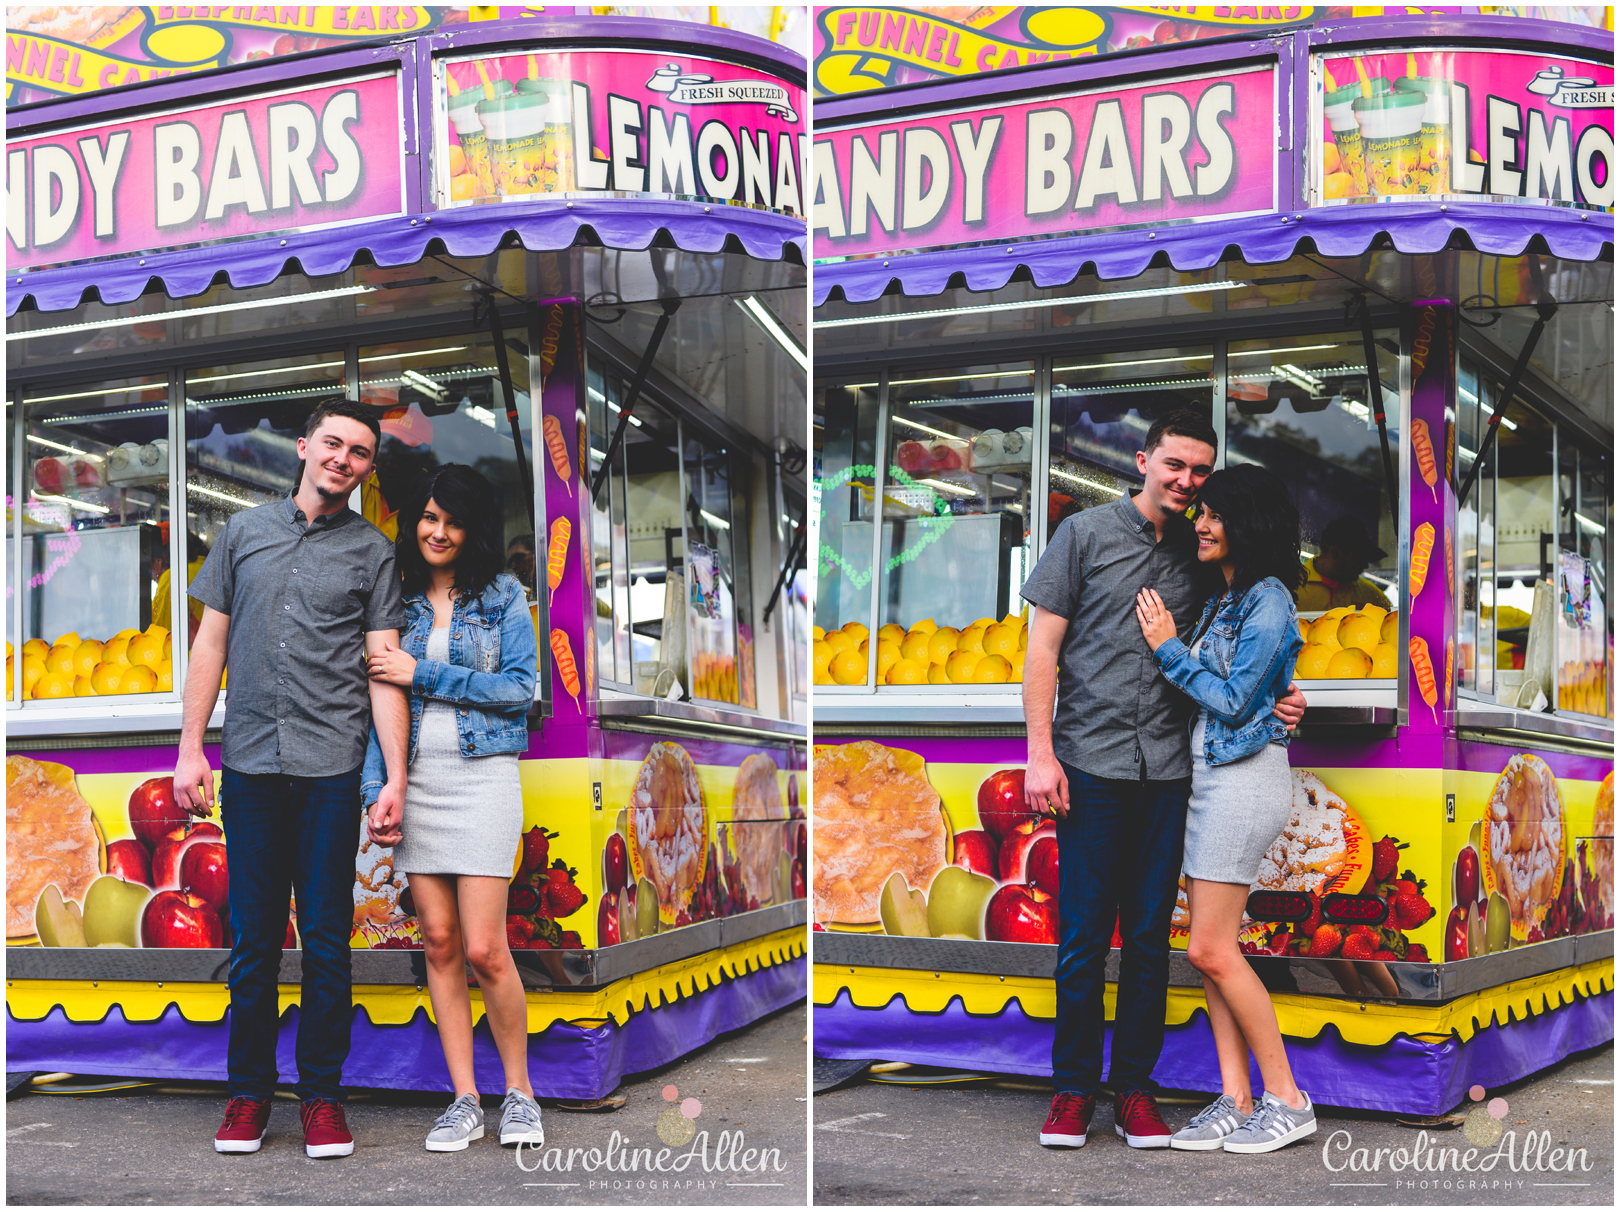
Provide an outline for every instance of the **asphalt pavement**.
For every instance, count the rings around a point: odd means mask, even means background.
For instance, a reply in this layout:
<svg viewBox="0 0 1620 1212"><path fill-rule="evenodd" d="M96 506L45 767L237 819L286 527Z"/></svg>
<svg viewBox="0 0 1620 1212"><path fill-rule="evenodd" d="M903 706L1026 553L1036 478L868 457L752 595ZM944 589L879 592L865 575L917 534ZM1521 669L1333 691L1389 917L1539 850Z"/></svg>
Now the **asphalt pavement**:
<svg viewBox="0 0 1620 1212"><path fill-rule="evenodd" d="M501 1148L496 1137L500 1097L485 1097L486 1136L461 1153L436 1154L425 1151L422 1138L449 1100L444 1095L352 1090L346 1113L357 1147L349 1159L310 1160L304 1155L296 1100L278 1095L264 1147L253 1155L219 1155L211 1144L226 1102L223 1084L187 1083L123 1094L22 1096L6 1104L8 1204L238 1204L463 1206L481 1204L804 1205L808 1190L806 1005L802 1002L712 1042L667 1067L625 1079L623 1108L609 1113L568 1112L542 1102L546 1145L540 1150ZM634 1154L637 1170L607 1167L610 1152L618 1165ZM667 1147L662 1174L647 1171Z"/></svg>
<svg viewBox="0 0 1620 1212"><path fill-rule="evenodd" d="M1486 1206L1615 1205L1613 1043L1574 1056L1513 1086L1487 1091L1487 1101L1458 1108L1476 1118L1459 1126L1420 1128L1403 1125L1392 1115L1319 1106L1317 1134L1275 1153L1255 1156L1130 1148L1115 1133L1110 1099L1100 1099L1086 1146L1077 1150L1045 1150L1036 1140L1053 1092L1050 1084L1020 1077L973 1085L905 1086L863 1080L814 1097L814 1200L817 1204L1098 1205L1482 1205ZM1436 1171L1392 1166L1430 1148L1463 1151L1494 1136L1469 1169L1453 1168L1447 1155ZM1184 1092L1185 1102L1160 1105L1174 1131L1211 1097ZM1502 1153L1507 1132L1516 1133L1510 1158L1504 1155L1487 1171L1480 1168L1486 1153ZM1486 1122L1495 1099L1502 1117ZM1575 1169L1564 1168L1576 1148Z"/></svg>

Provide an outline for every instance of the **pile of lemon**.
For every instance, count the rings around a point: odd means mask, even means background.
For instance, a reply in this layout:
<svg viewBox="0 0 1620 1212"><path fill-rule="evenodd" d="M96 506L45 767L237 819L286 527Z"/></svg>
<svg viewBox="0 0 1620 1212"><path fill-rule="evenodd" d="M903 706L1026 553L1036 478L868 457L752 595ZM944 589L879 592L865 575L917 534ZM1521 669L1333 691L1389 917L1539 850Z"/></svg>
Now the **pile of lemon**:
<svg viewBox="0 0 1620 1212"><path fill-rule="evenodd" d="M1003 619L982 618L961 629L938 626L932 618L920 620L908 629L892 622L881 627L876 636L877 683L895 686L935 684L994 684L1022 682L1028 638L1027 617L1011 613ZM854 621L830 631L815 627L812 655L813 678L816 685L865 685L873 645L866 626Z"/></svg>
<svg viewBox="0 0 1620 1212"><path fill-rule="evenodd" d="M127 628L106 641L83 639L71 632L58 637L52 645L37 637L23 644L21 667L24 699L38 700L103 695L147 693L173 690L172 640L167 629L154 623L145 632ZM13 695L14 659L12 645L6 643L7 696Z"/></svg>
<svg viewBox="0 0 1620 1212"><path fill-rule="evenodd" d="M1295 677L1300 680L1335 679L1395 678L1398 671L1397 647L1399 623L1398 613L1369 604L1357 609L1342 607L1327 611L1312 620L1300 617L1299 628L1305 644L1296 662Z"/></svg>

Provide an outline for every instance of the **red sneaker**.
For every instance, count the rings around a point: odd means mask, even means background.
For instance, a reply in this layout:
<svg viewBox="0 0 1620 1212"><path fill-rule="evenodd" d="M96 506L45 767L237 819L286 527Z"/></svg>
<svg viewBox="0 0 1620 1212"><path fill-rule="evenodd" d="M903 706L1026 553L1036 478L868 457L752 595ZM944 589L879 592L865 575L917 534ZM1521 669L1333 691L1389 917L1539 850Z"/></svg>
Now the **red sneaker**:
<svg viewBox="0 0 1620 1212"><path fill-rule="evenodd" d="M272 1101L268 1098L254 1098L243 1096L236 1096L229 1099L223 1121L214 1141L217 1153L252 1153L260 1149L270 1115Z"/></svg>
<svg viewBox="0 0 1620 1212"><path fill-rule="evenodd" d="M300 1112L305 1136L307 1157L318 1158L350 1156L354 1150L354 1141L347 1128L342 1105L322 1097L303 1101Z"/></svg>
<svg viewBox="0 0 1620 1212"><path fill-rule="evenodd" d="M1049 1114L1041 1128L1040 1143L1044 1146L1077 1148L1085 1145L1089 1125L1095 1106L1095 1096L1083 1095L1070 1091L1060 1091L1054 1097Z"/></svg>
<svg viewBox="0 0 1620 1212"><path fill-rule="evenodd" d="M1131 1090L1116 1095L1114 1100L1115 1130L1132 1148L1169 1148L1172 1135L1152 1096L1140 1090Z"/></svg>

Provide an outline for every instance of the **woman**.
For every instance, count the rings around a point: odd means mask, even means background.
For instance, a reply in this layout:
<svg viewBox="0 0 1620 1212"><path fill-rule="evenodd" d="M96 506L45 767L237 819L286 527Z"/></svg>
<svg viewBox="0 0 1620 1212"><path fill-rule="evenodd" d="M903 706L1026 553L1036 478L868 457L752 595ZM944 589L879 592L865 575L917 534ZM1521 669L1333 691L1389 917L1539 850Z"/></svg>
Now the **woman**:
<svg viewBox="0 0 1620 1212"><path fill-rule="evenodd" d="M407 874L424 946L431 1001L456 1097L425 1138L429 1151L459 1151L485 1132L473 1068L473 1031L465 965L472 965L509 1087L501 1112L500 1143L540 1145L545 1139L528 1075L526 997L506 940L506 903L524 818L517 757L529 744L525 720L536 682L536 637L525 595L517 579L501 571L504 560L494 489L471 467L453 464L433 470L399 515L396 561L402 577L408 624L399 644L368 655L370 677L408 688L411 714L407 788L399 833L384 829L376 804L386 774L377 734L372 730L362 788L373 841L394 845L394 868Z"/></svg>
<svg viewBox="0 0 1620 1212"><path fill-rule="evenodd" d="M1191 919L1188 959L1201 973L1222 1076L1222 1095L1171 1138L1172 1148L1253 1153L1271 1152L1315 1132L1314 1107L1294 1082L1268 993L1239 950L1238 934L1246 900L1264 854L1289 820L1292 798L1285 725L1272 714L1275 700L1286 692L1301 644L1292 592L1300 580L1299 519L1286 488L1276 477L1254 465L1240 465L1213 473L1202 486L1196 523L1199 560L1222 575L1199 621L1191 649L1177 637L1176 626L1155 591L1143 589L1136 600L1140 625L1164 676L1199 706L1192 736L1193 782L1187 813L1183 864ZM1257 1105L1251 1098L1249 1052L1258 1062L1266 1092Z"/></svg>

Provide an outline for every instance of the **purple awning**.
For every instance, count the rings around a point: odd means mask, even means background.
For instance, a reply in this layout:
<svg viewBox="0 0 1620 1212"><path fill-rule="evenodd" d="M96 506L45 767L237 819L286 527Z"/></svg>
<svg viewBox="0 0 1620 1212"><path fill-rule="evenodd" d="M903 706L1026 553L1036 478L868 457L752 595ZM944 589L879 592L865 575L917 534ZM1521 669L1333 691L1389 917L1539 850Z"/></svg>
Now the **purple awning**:
<svg viewBox="0 0 1620 1212"><path fill-rule="evenodd" d="M597 198L539 204L471 207L377 221L318 231L53 268L7 276L7 314L12 316L27 298L40 311L68 310L89 299L110 305L132 301L157 283L174 299L204 293L220 274L236 289L265 285L286 271L318 277L342 272L363 255L381 267L416 264L436 240L450 256L484 256L501 247L510 233L531 251L554 251L582 242L635 251L663 243L691 253L738 252L761 261L805 260L806 228L802 218L723 204L649 199Z"/></svg>
<svg viewBox="0 0 1620 1212"><path fill-rule="evenodd" d="M906 297L933 297L954 286L987 292L1004 287L1018 270L1039 288L1061 286L1086 273L1107 281L1137 277L1161 254L1176 271L1206 269L1225 259L1240 258L1250 264L1278 263L1302 251L1330 257L1357 257L1371 248L1391 247L1405 254L1432 254L1453 246L1498 256L1518 256L1530 251L1575 261L1609 260L1613 254L1613 214L1551 206L1421 202L1338 206L1199 223L819 264L813 270L814 303L818 307L836 292L848 303L867 303L881 296L895 283Z"/></svg>

